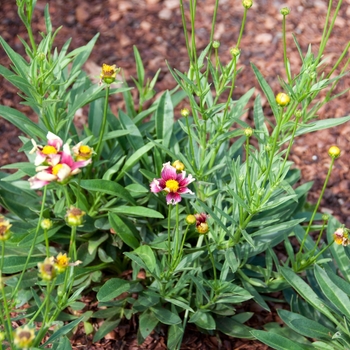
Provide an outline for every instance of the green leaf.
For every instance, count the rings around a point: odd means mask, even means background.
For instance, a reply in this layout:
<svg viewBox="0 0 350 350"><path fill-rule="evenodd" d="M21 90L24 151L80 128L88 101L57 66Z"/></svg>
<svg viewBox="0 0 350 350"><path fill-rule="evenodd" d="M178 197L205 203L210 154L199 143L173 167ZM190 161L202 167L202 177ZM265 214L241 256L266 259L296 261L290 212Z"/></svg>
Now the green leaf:
<svg viewBox="0 0 350 350"><path fill-rule="evenodd" d="M85 321L91 317L92 313L92 311L87 311L89 312L85 312L82 316L75 320L65 325L59 329L54 332L51 337L42 345L45 346L51 343L55 340L65 335L71 331L81 322Z"/></svg>
<svg viewBox="0 0 350 350"><path fill-rule="evenodd" d="M6 253L4 257L0 257L0 265L2 262L2 258L3 260L3 268L2 272L5 274L12 274L23 271L23 266L24 266L27 259L27 256L12 255L6 255ZM37 262L41 262L45 259L43 255L35 256L37 255L32 255L29 260L28 268L34 267L39 263Z"/></svg>
<svg viewBox="0 0 350 350"><path fill-rule="evenodd" d="M216 321L217 329L223 333L228 335L232 337L238 338L249 339L253 339L253 337L251 333L252 328L249 327L242 324L231 318L227 317L223 318L217 318Z"/></svg>
<svg viewBox="0 0 350 350"><path fill-rule="evenodd" d="M316 264L314 269L315 273L315 277L321 289L324 294L339 311L348 318L350 318L350 301L346 293L336 286L323 269Z"/></svg>
<svg viewBox="0 0 350 350"><path fill-rule="evenodd" d="M304 346L275 333L262 331L258 330L254 330L250 332L252 335L262 342L277 350L304 350L309 349L308 347Z"/></svg>
<svg viewBox="0 0 350 350"><path fill-rule="evenodd" d="M134 45L133 47L135 60L136 62L137 75L139 83L143 86L144 80L144 76L145 74L143 65L141 57L138 50L136 46Z"/></svg>
<svg viewBox="0 0 350 350"><path fill-rule="evenodd" d="M277 118L279 114L278 107L278 106L275 100L275 96L272 90L256 66L252 63L251 64L251 65L258 81L269 103L275 118Z"/></svg>
<svg viewBox="0 0 350 350"><path fill-rule="evenodd" d="M133 253L137 254L145 264L147 266L148 270L152 272L153 273L156 269L157 264L155 255L151 247L147 245L143 245L135 249Z"/></svg>
<svg viewBox="0 0 350 350"><path fill-rule="evenodd" d="M278 314L283 321L292 329L296 332L304 336L311 338L325 340L331 340L331 334L335 333L335 330L330 329L325 327L318 322L309 319L299 314L294 313L286 310L281 309L278 310Z"/></svg>
<svg viewBox="0 0 350 350"><path fill-rule="evenodd" d="M140 315L139 320L139 330L143 338L146 339L148 335L152 332L159 322L157 318L153 313L148 310L147 310Z"/></svg>
<svg viewBox="0 0 350 350"><path fill-rule="evenodd" d="M163 141L162 145L167 148L169 148L170 140L173 133L174 118L173 107L171 97L169 91L166 91L161 97L156 111L155 113L155 117L156 135L158 139L162 139Z"/></svg>
<svg viewBox="0 0 350 350"><path fill-rule="evenodd" d="M134 153L128 158L120 172L120 173L117 178L116 181L119 181L130 168L145 154L155 146L151 143L149 143L147 144L138 150Z"/></svg>
<svg viewBox="0 0 350 350"><path fill-rule="evenodd" d="M0 105L0 116L8 121L26 134L33 138L37 137L41 139L46 139L46 132L43 130L36 124L23 114L17 110L6 106Z"/></svg>
<svg viewBox="0 0 350 350"><path fill-rule="evenodd" d="M172 325L181 323L181 321L180 317L176 314L164 308L158 307L151 307L151 309L157 319L162 323L168 325Z"/></svg>
<svg viewBox="0 0 350 350"><path fill-rule="evenodd" d="M124 292L128 292L130 288L130 283L122 279L116 278L112 278L106 282L99 290L97 294L97 299L101 302L111 301L113 299L119 296Z"/></svg>
<svg viewBox="0 0 350 350"><path fill-rule="evenodd" d="M93 342L96 342L103 338L103 337L116 328L119 324L121 320L122 319L117 319L119 320L107 320L104 322L103 323L95 334L93 338Z"/></svg>
<svg viewBox="0 0 350 350"><path fill-rule="evenodd" d="M159 218L161 219L165 217L160 213L159 212L149 208L147 208L140 206L119 206L115 208L110 208L109 210L115 213L123 214L125 215L136 216L154 218Z"/></svg>
<svg viewBox="0 0 350 350"><path fill-rule="evenodd" d="M213 330L216 329L216 323L213 317L209 312L196 311L191 317L189 321L189 323L195 323L198 327L209 330Z"/></svg>
<svg viewBox="0 0 350 350"><path fill-rule="evenodd" d="M108 214L108 218L109 222L113 229L116 234L120 237L122 241L130 247L134 249L136 249L140 244L140 237L138 231L135 230L135 232L125 223L125 219L124 221L116 214L109 212Z"/></svg>
<svg viewBox="0 0 350 350"><path fill-rule="evenodd" d="M106 180L100 179L92 179L90 180L82 180L77 184L81 187L89 191L94 191L107 194L121 198L125 199L128 203L136 204L136 202L130 194L124 187L113 181Z"/></svg>

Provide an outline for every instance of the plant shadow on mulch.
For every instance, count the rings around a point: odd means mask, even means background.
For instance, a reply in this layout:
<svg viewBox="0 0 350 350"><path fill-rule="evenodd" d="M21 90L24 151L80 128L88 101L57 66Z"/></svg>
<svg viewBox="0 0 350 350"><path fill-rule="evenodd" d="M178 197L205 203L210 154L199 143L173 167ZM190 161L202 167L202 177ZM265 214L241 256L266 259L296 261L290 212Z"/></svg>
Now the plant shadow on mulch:
<svg viewBox="0 0 350 350"><path fill-rule="evenodd" d="M188 70L188 62L178 5L178 0L108 0L73 1L58 0L49 3L54 28L64 25L57 36L57 46L61 47L68 38L72 38L71 50L85 44L98 32L102 33L85 68L93 80L99 76L101 63L116 64L122 68L124 75L128 80L136 74L132 45L137 46L143 59L147 77L152 78L158 69L162 68L156 88L158 93L176 86L164 61L181 71ZM291 34L295 33L305 53L310 42L316 49L321 38L323 21L327 10L326 2L320 1L298 0L274 1L257 1L248 13L247 23L242 42L241 66L243 70L238 79L234 97L239 97L253 86L261 91L250 67L250 61L254 62L276 93L280 91L277 75L283 76L283 57L281 41L281 16L279 11L282 6L289 6L292 11L287 18L288 50L292 71L296 72L300 62ZM291 159L301 171L303 180L315 182L308 199L313 203L317 201L329 164L328 149L330 145L337 144L345 155L350 153L350 124L319 132L316 137L312 134L298 138L292 150ZM92 336L86 336L82 327L72 336L73 349L166 349L165 328L151 334L142 346L136 345L137 319L123 321L119 327L98 343L91 344ZM337 161L321 206L321 211L331 213L343 223L350 226L349 181L350 177L349 164L345 156ZM222 0L219 9L215 37L221 44L220 53L226 63L230 58L229 48L234 46L238 36L243 10L241 1ZM185 335L182 349L268 349L269 347L256 341L233 339L221 333L209 335L200 332L189 324ZM15 0L3 0L0 16L0 33L13 49L25 55L18 36L28 39L24 27L18 18ZM0 165L23 161L23 154L16 152L21 145L18 136L22 133L0 117ZM344 4L324 56L334 62L347 43L344 29L350 25L350 4ZM197 17L197 47L202 50L208 44L214 0L203 0L197 3L201 8ZM253 301L245 302L241 310L255 312L254 317L246 324L258 330L267 322L280 322L275 309L282 305L270 303L271 313L261 309ZM16 89L0 77L0 104L19 109L35 121L35 117L28 107L21 105ZM349 94L345 94L319 113L319 118L338 117L350 114ZM39 39L39 32L45 30L43 13L46 1L38 0L34 18L34 32ZM113 96L111 100L112 111L125 107L121 97ZM2 65L9 68L10 62L4 51L0 48L0 60ZM348 74L342 81L340 89L350 85ZM251 122L248 112L245 121ZM267 106L266 99L263 98L263 107ZM81 120L85 118L83 110Z"/></svg>

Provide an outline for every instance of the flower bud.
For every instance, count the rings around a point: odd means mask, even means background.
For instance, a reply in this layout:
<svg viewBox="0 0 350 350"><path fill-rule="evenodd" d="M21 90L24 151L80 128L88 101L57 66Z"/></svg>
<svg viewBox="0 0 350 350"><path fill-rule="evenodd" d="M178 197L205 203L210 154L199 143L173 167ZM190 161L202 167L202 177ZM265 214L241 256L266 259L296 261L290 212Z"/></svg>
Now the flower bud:
<svg viewBox="0 0 350 350"><path fill-rule="evenodd" d="M100 81L102 84L102 81L109 85L113 83L115 81L116 75L120 70L120 68L117 68L116 65L112 65L112 66L105 64L102 65L102 70L100 76Z"/></svg>
<svg viewBox="0 0 350 350"><path fill-rule="evenodd" d="M0 241L5 241L9 239L11 237L12 233L10 230L10 229L12 225L8 222L10 221L6 220L3 216L0 216Z"/></svg>
<svg viewBox="0 0 350 350"><path fill-rule="evenodd" d="M188 225L192 225L196 223L196 221L197 221L195 216L191 214L189 215L187 215L185 220Z"/></svg>
<svg viewBox="0 0 350 350"><path fill-rule="evenodd" d="M48 230L52 228L53 224L53 222L49 219L43 219L41 222L41 228L44 230Z"/></svg>
<svg viewBox="0 0 350 350"><path fill-rule="evenodd" d="M334 159L338 158L340 156L341 152L341 150L336 146L331 146L328 151L329 156Z"/></svg>
<svg viewBox="0 0 350 350"><path fill-rule="evenodd" d="M204 222L196 226L196 228L199 234L204 234L208 233L209 229L208 223Z"/></svg>
<svg viewBox="0 0 350 350"><path fill-rule="evenodd" d="M21 349L27 349L31 348L32 345L35 338L35 333L34 329L29 327L26 324L24 327L20 327L15 330L14 335L14 345Z"/></svg>
<svg viewBox="0 0 350 350"><path fill-rule="evenodd" d="M212 45L214 49L218 49L220 46L220 42L218 41L214 41Z"/></svg>
<svg viewBox="0 0 350 350"><path fill-rule="evenodd" d="M244 8L248 9L252 7L253 3L253 1L251 0L243 0L242 3Z"/></svg>
<svg viewBox="0 0 350 350"><path fill-rule="evenodd" d="M299 109L295 111L295 114L296 118L300 118L302 115L302 111Z"/></svg>
<svg viewBox="0 0 350 350"><path fill-rule="evenodd" d="M236 47L233 48L232 49L231 47L230 52L233 57L237 57L240 53L240 50Z"/></svg>
<svg viewBox="0 0 350 350"><path fill-rule="evenodd" d="M184 171L185 167L185 166L181 161L177 160L173 162L172 165L175 168L177 172L181 172Z"/></svg>
<svg viewBox="0 0 350 350"><path fill-rule="evenodd" d="M46 57L45 53L41 52L38 52L36 56L37 60L40 62L44 61Z"/></svg>
<svg viewBox="0 0 350 350"><path fill-rule="evenodd" d="M54 265L54 258L52 257L48 257L50 258L46 258L43 263L38 263L38 267L39 275L44 281L52 281L56 276L56 271Z"/></svg>
<svg viewBox="0 0 350 350"><path fill-rule="evenodd" d="M326 222L329 220L329 215L327 214L323 214L322 216L322 220Z"/></svg>
<svg viewBox="0 0 350 350"><path fill-rule="evenodd" d="M69 262L70 258L68 258L66 252L65 254L59 253L55 259L55 263L54 265L56 270L59 274L64 272L67 268L69 266Z"/></svg>
<svg viewBox="0 0 350 350"><path fill-rule="evenodd" d="M282 93L279 93L276 97L276 101L279 106L283 107L287 106L290 102L290 98L287 94L280 92Z"/></svg>
<svg viewBox="0 0 350 350"><path fill-rule="evenodd" d="M249 138L250 137L253 135L253 129L249 127L244 130L244 135Z"/></svg>
<svg viewBox="0 0 350 350"><path fill-rule="evenodd" d="M83 223L83 218L86 213L80 209L75 207L71 206L69 210L68 210L65 218L68 225L72 227L77 226L81 226Z"/></svg>
<svg viewBox="0 0 350 350"><path fill-rule="evenodd" d="M190 113L189 109L185 108L182 108L180 112L181 116L186 117L188 117Z"/></svg>
<svg viewBox="0 0 350 350"><path fill-rule="evenodd" d="M280 12L283 16L285 16L289 14L290 13L290 9L287 7L285 7L281 9Z"/></svg>

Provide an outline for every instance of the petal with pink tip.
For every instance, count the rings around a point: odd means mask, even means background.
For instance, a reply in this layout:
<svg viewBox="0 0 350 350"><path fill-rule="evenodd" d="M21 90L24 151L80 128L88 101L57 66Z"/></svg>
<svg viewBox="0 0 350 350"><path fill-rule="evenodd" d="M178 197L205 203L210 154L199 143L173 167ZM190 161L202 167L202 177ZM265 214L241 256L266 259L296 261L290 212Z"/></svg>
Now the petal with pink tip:
<svg viewBox="0 0 350 350"><path fill-rule="evenodd" d="M174 205L180 202L181 200L181 196L177 193L170 193L166 195L167 204L170 205L170 204Z"/></svg>
<svg viewBox="0 0 350 350"><path fill-rule="evenodd" d="M68 178L71 174L71 168L66 164L62 164L62 166L59 170L57 174L58 180L58 181L62 181Z"/></svg>
<svg viewBox="0 0 350 350"><path fill-rule="evenodd" d="M72 165L73 167L74 161L71 155L69 146L66 142L63 147L63 151L61 157L61 163L68 165L71 169Z"/></svg>
<svg viewBox="0 0 350 350"><path fill-rule="evenodd" d="M56 135L51 132L48 132L47 136L48 144L49 145L54 147L58 150L62 147L63 143L62 139Z"/></svg>
<svg viewBox="0 0 350 350"><path fill-rule="evenodd" d="M50 181L48 182L55 181L57 178L57 176L46 171L41 171L36 174L36 178L39 180L44 181Z"/></svg>
<svg viewBox="0 0 350 350"><path fill-rule="evenodd" d="M176 180L177 176L176 168L170 165L170 162L163 164L163 168L161 174L162 179L166 181L171 179Z"/></svg>
<svg viewBox="0 0 350 350"><path fill-rule="evenodd" d="M181 188L182 187L183 187L187 186L194 181L195 181L195 177L194 179L190 173L187 178L181 179L183 180L178 181Z"/></svg>
<svg viewBox="0 0 350 350"><path fill-rule="evenodd" d="M43 181L39 180L35 177L33 177L29 179L28 180L30 184L30 188L33 189L39 189L50 183L49 181Z"/></svg>
<svg viewBox="0 0 350 350"><path fill-rule="evenodd" d="M159 181L159 179L154 179L150 184L150 188L151 192L156 193L161 192L164 188L161 187Z"/></svg>

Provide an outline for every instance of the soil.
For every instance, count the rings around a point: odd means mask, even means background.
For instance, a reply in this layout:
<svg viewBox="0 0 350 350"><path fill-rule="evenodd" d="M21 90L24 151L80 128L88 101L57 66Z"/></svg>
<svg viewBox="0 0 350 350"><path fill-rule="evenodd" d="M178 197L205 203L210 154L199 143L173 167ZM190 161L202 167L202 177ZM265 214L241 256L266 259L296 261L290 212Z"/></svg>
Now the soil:
<svg viewBox="0 0 350 350"><path fill-rule="evenodd" d="M125 77L131 81L130 77L136 75L133 51L133 45L137 46L143 60L147 77L151 79L160 67L162 69L155 89L158 93L176 86L165 62L182 72L189 68L178 0L58 0L50 2L50 12L54 29L63 26L57 35L56 41L58 48L71 37L71 49L84 45L99 31L100 37L85 67L92 79L99 78L101 63L114 64L121 67ZM282 42L282 17L279 10L287 5L292 11L287 18L287 30L288 54L292 71L297 73L301 62L291 34L295 34L304 54L311 43L313 53L318 49L329 2L325 0L257 0L248 12L247 22L241 45L240 65L242 69L233 97L238 98L252 87L256 87L256 94L261 92L250 65L251 61L259 68L275 93L281 91L277 76L284 78ZM345 225L350 226L349 180L350 122L341 126L300 137L296 140L290 157L301 171L303 182L315 181L308 199L313 204L318 199L330 162L327 152L330 145L336 145L342 149L342 156L337 160L321 205L321 211L333 214ZM117 328L98 344L92 345L88 338L80 331L73 340L74 349L165 349L166 340L162 333L153 333L142 346L136 346L136 327L131 321ZM234 46L238 37L243 11L241 0L221 0L217 18L217 24L214 39L221 42L219 53L225 63L231 59L229 49ZM183 349L269 349L258 342L233 339L221 334L212 336L202 334L192 329L185 336ZM1 0L0 33L13 49L26 56L18 35L27 40L26 31L18 16L14 0ZM350 24L350 0L344 0L324 57L330 64L336 61L349 40L347 28ZM24 156L17 151L21 144L18 136L22 133L0 117L0 165L22 161ZM197 33L196 40L199 50L204 49L208 43L215 0L202 0L197 2L201 10L197 14L196 25ZM36 119L30 109L20 104L21 100L13 86L0 77L0 104L19 109L31 118ZM346 93L319 111L319 119L350 115L350 95ZM44 15L45 1L38 0L32 25L37 39L44 30ZM251 326L260 329L262 324L279 320L275 312L265 314L261 311L253 320ZM0 63L9 68L10 62L4 51L0 48ZM350 85L350 77L346 74L338 87L339 92ZM123 108L123 103L119 97L113 97L111 104L114 109ZM246 113L245 120L250 123L251 113ZM264 107L267 101L263 98Z"/></svg>

